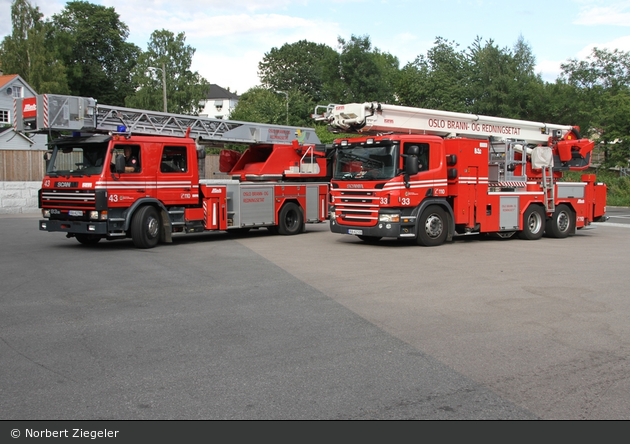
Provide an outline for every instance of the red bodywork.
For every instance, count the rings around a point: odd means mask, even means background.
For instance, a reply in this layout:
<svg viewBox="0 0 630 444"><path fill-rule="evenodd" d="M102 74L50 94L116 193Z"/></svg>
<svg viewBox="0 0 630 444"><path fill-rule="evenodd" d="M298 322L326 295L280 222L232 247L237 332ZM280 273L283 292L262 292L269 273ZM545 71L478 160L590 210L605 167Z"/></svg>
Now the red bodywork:
<svg viewBox="0 0 630 444"><path fill-rule="evenodd" d="M378 145L381 140L399 147L398 175L386 181L346 180L333 180L331 194L334 211L331 224L332 232L358 235L366 239L377 239L382 237L415 238L424 227L423 210L428 207L440 207L446 214L443 223L448 224L448 237L459 234L484 233L501 233L510 234L523 231L528 212L533 205L542 210L544 224L554 216L555 208L561 208L575 219L573 228L581 228L604 217L606 209L606 185L595 183L595 175L584 174L580 183L558 182L565 170L584 170L588 165L594 142L574 138L552 142L552 153L558 164L567 166L546 171L532 168L529 155L524 162L521 154L516 154L511 175L523 177L517 181L494 180L498 167L489 161L493 149L487 140L464 138L446 139L438 136L408 135L389 135L376 137L365 137L346 140L351 144L371 143ZM405 177L405 164L404 147L413 144L426 146L429 152L428 167L409 177Z"/></svg>
<svg viewBox="0 0 630 444"><path fill-rule="evenodd" d="M102 144L108 144L102 171L96 174L58 176L53 174L45 176L40 194L40 208L46 211L48 219L40 222L40 230L66 232L70 237L75 236L81 241L130 237L143 237L140 218L147 218L146 224L150 229L153 212L139 211L144 207L150 206L157 212L161 240L170 242L172 232L191 232L269 227L285 234L294 234L303 230L303 223L324 221L328 219L329 180L324 152L316 151L315 146L262 144L252 146L241 156L227 155L232 163L229 180L199 178L197 145L193 139L156 136L133 136L113 135L107 140L104 135ZM116 169L116 153L123 153L126 146L131 147L141 166L138 172L126 172ZM92 139L83 137L83 152L87 152ZM150 242L140 239L137 245L145 247L155 246ZM71 138L58 142L65 146L72 146ZM64 150L61 145L57 152Z"/></svg>

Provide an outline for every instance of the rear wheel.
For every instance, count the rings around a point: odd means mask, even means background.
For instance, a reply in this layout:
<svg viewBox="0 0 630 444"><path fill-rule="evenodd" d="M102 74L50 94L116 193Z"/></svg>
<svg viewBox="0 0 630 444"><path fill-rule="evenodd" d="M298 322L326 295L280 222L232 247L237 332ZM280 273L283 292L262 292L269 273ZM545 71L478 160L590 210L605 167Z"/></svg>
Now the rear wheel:
<svg viewBox="0 0 630 444"><path fill-rule="evenodd" d="M523 216L523 230L519 232L519 238L527 240L536 240L541 238L544 234L545 214L542 208L537 205L530 205L526 210Z"/></svg>
<svg viewBox="0 0 630 444"><path fill-rule="evenodd" d="M545 232L547 236L554 238L565 238L574 231L575 225L575 216L570 208L565 203L557 206L555 211L551 217L546 223Z"/></svg>
<svg viewBox="0 0 630 444"><path fill-rule="evenodd" d="M446 240L448 232L448 223L446 211L441 206L430 206L423 211L418 221L418 227L417 244L424 246L436 246L441 244Z"/></svg>
<svg viewBox="0 0 630 444"><path fill-rule="evenodd" d="M290 202L285 204L280 211L278 219L278 233L284 235L292 235L300 233L304 224L303 214L299 206L294 203Z"/></svg>
<svg viewBox="0 0 630 444"><path fill-rule="evenodd" d="M157 210L151 206L143 206L134 214L131 225L131 235L133 242L136 247L145 249L154 247L158 244L160 232L160 219Z"/></svg>

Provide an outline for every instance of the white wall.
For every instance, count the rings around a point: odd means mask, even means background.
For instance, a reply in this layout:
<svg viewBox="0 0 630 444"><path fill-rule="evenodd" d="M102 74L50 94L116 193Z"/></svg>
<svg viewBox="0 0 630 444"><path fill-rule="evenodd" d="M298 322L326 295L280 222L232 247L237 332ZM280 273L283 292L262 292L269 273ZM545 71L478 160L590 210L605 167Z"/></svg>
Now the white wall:
<svg viewBox="0 0 630 444"><path fill-rule="evenodd" d="M0 181L0 214L38 213L38 191L41 186L41 181L26 182L14 181Z"/></svg>

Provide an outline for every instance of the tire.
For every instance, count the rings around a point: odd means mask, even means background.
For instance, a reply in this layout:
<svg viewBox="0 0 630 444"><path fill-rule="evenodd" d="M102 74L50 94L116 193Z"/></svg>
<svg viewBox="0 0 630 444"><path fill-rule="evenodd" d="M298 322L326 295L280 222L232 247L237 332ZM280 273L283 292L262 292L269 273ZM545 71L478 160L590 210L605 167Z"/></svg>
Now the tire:
<svg viewBox="0 0 630 444"><path fill-rule="evenodd" d="M448 221L446 212L441 206L428 206L422 213L418 221L418 227L417 244L424 246L435 246L440 245L445 242L448 232Z"/></svg>
<svg viewBox="0 0 630 444"><path fill-rule="evenodd" d="M564 204L562 204L557 206L555 211L549 220L546 221L545 233L548 237L557 238L565 238L575 231L575 216L570 207Z"/></svg>
<svg viewBox="0 0 630 444"><path fill-rule="evenodd" d="M367 243L376 243L383 237L377 236L371 236L361 235L357 235L358 238L363 241Z"/></svg>
<svg viewBox="0 0 630 444"><path fill-rule="evenodd" d="M299 206L294 203L290 202L285 204L280 211L278 218L278 232L282 235L294 235L301 232L304 224L304 220L302 212Z"/></svg>
<svg viewBox="0 0 630 444"><path fill-rule="evenodd" d="M542 208L538 205L530 205L523 214L523 230L519 232L519 238L527 240L538 240L543 236L545 228L545 220L546 216Z"/></svg>
<svg viewBox="0 0 630 444"><path fill-rule="evenodd" d="M131 235L134 245L138 248L146 249L155 247L158 244L160 235L161 223L159 215L156 209L151 206L145 206L137 210L133 217L131 224Z"/></svg>
<svg viewBox="0 0 630 444"><path fill-rule="evenodd" d="M77 234L75 237L79 243L90 246L91 245L96 245L99 241L100 243L101 238L100 236L91 234Z"/></svg>

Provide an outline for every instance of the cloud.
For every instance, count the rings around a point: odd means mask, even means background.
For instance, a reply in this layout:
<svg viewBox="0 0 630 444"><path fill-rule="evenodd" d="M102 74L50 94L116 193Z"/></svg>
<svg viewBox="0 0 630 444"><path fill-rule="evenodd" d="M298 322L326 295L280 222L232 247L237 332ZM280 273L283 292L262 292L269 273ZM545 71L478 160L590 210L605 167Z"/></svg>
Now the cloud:
<svg viewBox="0 0 630 444"><path fill-rule="evenodd" d="M615 26L630 26L630 4L626 1L613 3L612 5L602 6L588 4L582 7L581 11L577 15L574 24L592 26L602 25Z"/></svg>
<svg viewBox="0 0 630 444"><path fill-rule="evenodd" d="M260 84L257 74L258 67L258 63L262 58L264 54L253 51L235 57L231 56L212 54L196 54L191 67L193 71L197 71L209 82L220 86L238 94L242 94L252 87Z"/></svg>
<svg viewBox="0 0 630 444"><path fill-rule="evenodd" d="M554 83L559 76L562 71L561 64L566 62L564 61L541 60L536 66L536 72L540 74L544 82Z"/></svg>
<svg viewBox="0 0 630 444"><path fill-rule="evenodd" d="M626 52L630 51L630 35L628 36L624 36L613 40L609 42L597 43L593 43L588 45L578 52L577 57L580 59L585 59L592 54L593 48L606 49L612 51L616 49Z"/></svg>

